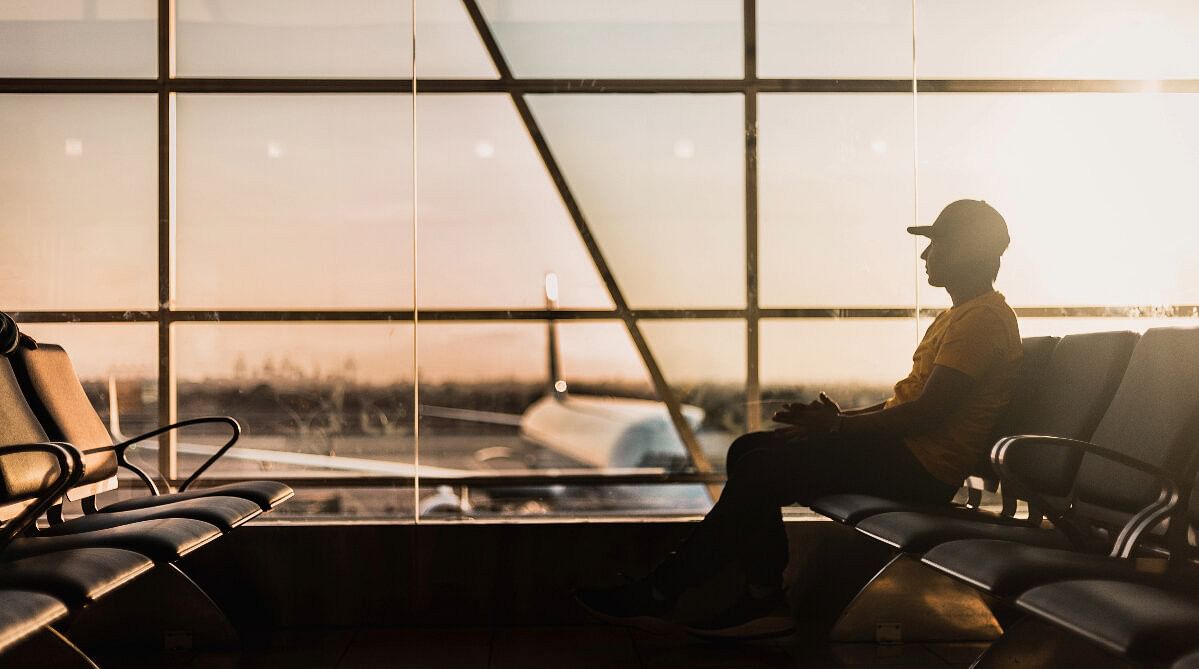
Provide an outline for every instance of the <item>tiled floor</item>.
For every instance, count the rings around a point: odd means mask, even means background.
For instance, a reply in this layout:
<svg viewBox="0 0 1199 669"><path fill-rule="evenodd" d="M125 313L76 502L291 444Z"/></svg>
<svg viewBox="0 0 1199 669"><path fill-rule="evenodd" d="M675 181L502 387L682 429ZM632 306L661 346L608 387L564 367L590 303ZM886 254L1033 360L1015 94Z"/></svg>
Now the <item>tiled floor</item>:
<svg viewBox="0 0 1199 669"><path fill-rule="evenodd" d="M100 657L100 665L108 669L239 669L243 668L352 669L411 668L512 669L675 668L727 669L757 667L850 668L886 667L890 669L965 669L984 648L985 644L910 644L883 646L863 644L833 644L797 637L750 643L721 645L703 642L684 635L654 635L624 628L594 626L462 628L379 628L348 630L291 630L278 633L260 648L239 653L180 653L151 657Z"/></svg>

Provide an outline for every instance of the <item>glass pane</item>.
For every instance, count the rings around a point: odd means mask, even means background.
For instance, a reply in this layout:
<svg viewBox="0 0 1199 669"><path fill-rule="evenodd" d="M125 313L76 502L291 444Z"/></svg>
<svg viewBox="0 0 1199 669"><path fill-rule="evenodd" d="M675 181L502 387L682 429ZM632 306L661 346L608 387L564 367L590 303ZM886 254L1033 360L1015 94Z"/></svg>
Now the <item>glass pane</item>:
<svg viewBox="0 0 1199 669"><path fill-rule="evenodd" d="M553 372L548 323L421 323L419 343L421 378L421 472L448 475L483 471L498 474L615 472L638 468L677 468L685 462L685 452L662 404L658 402L623 323L605 322L560 322L556 324L558 373ZM564 515L634 509L658 509L708 503L701 486L623 486L615 487L554 485L513 488L472 486L464 508L460 489L430 486L444 498L431 515L486 517L501 515ZM558 394L551 391L551 379L565 382Z"/></svg>
<svg viewBox="0 0 1199 669"><path fill-rule="evenodd" d="M760 301L765 306L910 306L914 299L914 244L904 229L911 225L913 208L912 100L910 95L771 94L759 96L759 209Z"/></svg>
<svg viewBox="0 0 1199 669"><path fill-rule="evenodd" d="M981 3L964 1L921 1L917 4L918 68L921 77L1038 78L1185 78L1199 76L1199 5L1185 0L1092 0L1082 3L1071 0L1030 1L1014 0Z"/></svg>
<svg viewBox="0 0 1199 669"><path fill-rule="evenodd" d="M892 387L910 372L912 356L921 334L912 318L805 319L763 319L761 327L761 373L764 425L770 426L769 417L783 401L809 401L822 391L826 392L845 409L870 406L890 397Z"/></svg>
<svg viewBox="0 0 1199 669"><path fill-rule="evenodd" d="M324 0L177 0L177 69L180 76L362 77L409 78L412 73L411 0L381 3L370 0L353 0L331 3ZM423 0L417 3L418 72L421 77L497 77L495 69L459 0Z"/></svg>
<svg viewBox="0 0 1199 669"><path fill-rule="evenodd" d="M640 326L668 383L682 402L703 411L703 417L696 435L704 451L717 466L723 464L728 446L735 437L745 432L746 324L741 320L712 320L694 321L672 320L640 321Z"/></svg>
<svg viewBox="0 0 1199 669"><path fill-rule="evenodd" d="M757 8L758 26L758 74L762 77L910 77L912 73L911 0L759 0Z"/></svg>
<svg viewBox="0 0 1199 669"><path fill-rule="evenodd" d="M8 252L0 272L0 287L7 309L152 309L157 302L157 128L155 99L148 95L1 95L0 104L0 244Z"/></svg>
<svg viewBox="0 0 1199 669"><path fill-rule="evenodd" d="M498 78L498 73L477 32L461 0L421 0L416 4L417 14L416 32L418 48L416 67L416 76L424 78L456 78L460 77L479 78Z"/></svg>
<svg viewBox="0 0 1199 669"><path fill-rule="evenodd" d="M180 76L267 76L290 77L314 76L411 77L412 43L409 2L375 2L371 0L350 0L334 3L317 0L177 0L176 49L176 68Z"/></svg>
<svg viewBox="0 0 1199 669"><path fill-rule="evenodd" d="M255 524L298 521L337 521L342 520L365 521L384 521L407 520L414 518L414 495L412 487L402 485L361 487L357 485L333 485L316 487L310 484L295 489L295 495L284 504L254 519ZM267 475L260 473L259 477Z"/></svg>
<svg viewBox="0 0 1199 669"><path fill-rule="evenodd" d="M157 72L157 37L156 4L155 0L5 0L0 6L0 77L155 77Z"/></svg>
<svg viewBox="0 0 1199 669"><path fill-rule="evenodd" d="M612 302L551 179L508 95L422 95L418 95L419 214L420 218L419 301L423 308L544 307L544 274L551 271L558 276L561 306L611 308Z"/></svg>
<svg viewBox="0 0 1199 669"><path fill-rule="evenodd" d="M21 331L44 343L58 344L66 350L92 404L112 431L131 437L158 427L157 346L157 329L154 323L53 324L27 323L20 326ZM112 390L116 391L117 422L111 422Z"/></svg>
<svg viewBox="0 0 1199 669"><path fill-rule="evenodd" d="M633 466L626 462L610 462L605 453L587 451L590 436L572 431L568 424L544 439L537 421L532 434L527 434L527 413L550 393L552 375L547 323L425 323L421 325L420 352L422 421L422 464L469 469ZM594 402L604 405L611 397L655 398L642 364L623 325L615 322L557 323L556 327L558 371L556 381L564 381L567 395L583 404ZM477 453L492 446L506 451L501 458Z"/></svg>
<svg viewBox="0 0 1199 669"><path fill-rule="evenodd" d="M743 72L742 2L735 0L656 0L652 2L625 0L598 2L591 0L480 0L479 5L516 77L682 78L687 77L740 78Z"/></svg>
<svg viewBox="0 0 1199 669"><path fill-rule="evenodd" d="M964 197L987 199L1006 217L1013 240L996 283L1013 306L1199 304L1199 269L1193 249L1199 248L1199 227L1194 224L1193 186L1199 179L1199 133L1193 121L1199 114L1199 95L1181 94L1117 95L1049 95L958 94L920 96L920 220L931 222L946 203ZM944 302L943 292L924 290L923 306Z"/></svg>
<svg viewBox="0 0 1199 669"><path fill-rule="evenodd" d="M214 476L262 477L267 472L329 476L411 476L413 472L413 340L411 323L365 323L215 324L173 325L174 356L177 362L177 406L180 419L201 415L231 415L241 423L244 432L239 447L229 452L211 471ZM218 432L180 435L180 471L189 471L186 457L200 458L224 441Z"/></svg>
<svg viewBox="0 0 1199 669"><path fill-rule="evenodd" d="M412 190L411 97L399 95L277 95L180 95L178 99L177 214L177 304L190 308L323 308L410 307L412 302Z"/></svg>
<svg viewBox="0 0 1199 669"><path fill-rule="evenodd" d="M658 95L529 96L531 107L619 285L632 307L737 307L745 304L743 98L739 95Z"/></svg>

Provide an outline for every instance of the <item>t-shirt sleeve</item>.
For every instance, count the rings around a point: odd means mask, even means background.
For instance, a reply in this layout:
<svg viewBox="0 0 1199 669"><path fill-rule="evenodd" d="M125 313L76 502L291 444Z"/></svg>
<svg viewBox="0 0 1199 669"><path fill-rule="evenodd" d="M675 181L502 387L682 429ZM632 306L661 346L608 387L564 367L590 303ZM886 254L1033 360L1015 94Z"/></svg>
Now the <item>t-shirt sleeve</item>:
<svg viewBox="0 0 1199 669"><path fill-rule="evenodd" d="M1002 319L989 309L974 309L962 314L948 327L934 360L934 365L940 365L960 371L977 380L984 376L1004 356L1007 340L1007 333Z"/></svg>

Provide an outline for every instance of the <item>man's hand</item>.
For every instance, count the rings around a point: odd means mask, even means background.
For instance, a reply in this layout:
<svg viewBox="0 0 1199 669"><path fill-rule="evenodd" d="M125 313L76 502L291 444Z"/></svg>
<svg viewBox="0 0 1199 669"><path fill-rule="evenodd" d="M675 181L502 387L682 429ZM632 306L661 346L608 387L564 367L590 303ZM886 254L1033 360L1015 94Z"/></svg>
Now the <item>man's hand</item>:
<svg viewBox="0 0 1199 669"><path fill-rule="evenodd" d="M774 413L773 420L788 426L779 430L797 436L807 436L826 433L831 431L840 410L836 402L822 392L818 399L806 404L796 403L785 405L782 411Z"/></svg>

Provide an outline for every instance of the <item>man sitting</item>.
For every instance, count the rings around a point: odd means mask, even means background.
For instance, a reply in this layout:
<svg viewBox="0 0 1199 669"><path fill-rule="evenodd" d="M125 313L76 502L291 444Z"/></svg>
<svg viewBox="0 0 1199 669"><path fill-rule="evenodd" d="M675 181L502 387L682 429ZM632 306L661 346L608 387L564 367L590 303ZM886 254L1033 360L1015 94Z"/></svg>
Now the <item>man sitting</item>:
<svg viewBox="0 0 1199 669"><path fill-rule="evenodd" d="M946 289L954 305L934 319L916 350L910 375L895 384L892 398L876 406L844 411L825 394L808 404L790 404L773 416L784 428L742 435L731 444L726 460L728 479L719 500L688 539L646 578L617 588L579 591L578 600L603 619L628 624L668 624L677 599L686 588L702 583L731 561L739 560L746 574L746 591L723 614L690 629L710 636L757 637L786 633L792 628L790 616L770 615L783 607L782 572L789 556L780 507L838 493L864 493L917 503L948 503L986 449L995 420L1010 398L1023 352L1015 314L993 286L1009 237L1005 221L994 208L982 201L959 200L946 207L931 226L910 227L907 232L931 239L923 253L929 285Z"/></svg>

